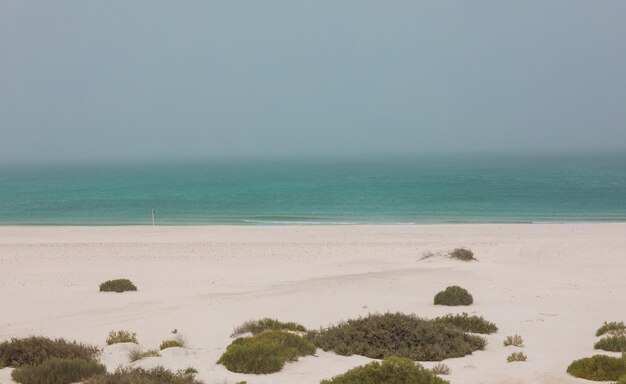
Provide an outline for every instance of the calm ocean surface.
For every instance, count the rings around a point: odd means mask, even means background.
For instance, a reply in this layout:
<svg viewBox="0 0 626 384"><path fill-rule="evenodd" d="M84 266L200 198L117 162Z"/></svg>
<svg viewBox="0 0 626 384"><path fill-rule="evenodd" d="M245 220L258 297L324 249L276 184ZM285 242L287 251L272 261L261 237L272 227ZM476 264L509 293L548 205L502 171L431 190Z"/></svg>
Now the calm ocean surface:
<svg viewBox="0 0 626 384"><path fill-rule="evenodd" d="M252 163L194 163L170 165L158 164L28 167L0 167L0 224L151 224L151 208L155 208L157 224L194 224L375 223L487 222L586 221L626 221L626 156L514 158L497 157L437 158L418 160L366 162Z"/></svg>

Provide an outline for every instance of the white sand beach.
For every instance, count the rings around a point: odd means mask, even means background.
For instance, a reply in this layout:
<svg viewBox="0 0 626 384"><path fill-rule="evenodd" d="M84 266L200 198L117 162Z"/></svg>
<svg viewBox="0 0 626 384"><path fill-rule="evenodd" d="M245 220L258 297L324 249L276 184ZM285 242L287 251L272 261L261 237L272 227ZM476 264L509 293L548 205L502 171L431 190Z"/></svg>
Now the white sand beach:
<svg viewBox="0 0 626 384"><path fill-rule="evenodd" d="M108 331L124 329L136 332L142 348L155 348L176 329L185 339L188 347L164 350L161 357L148 358L134 364L145 367L161 365L172 370L195 367L198 378L209 384L234 383L244 379L250 384L313 384L371 360L360 356L344 357L318 350L317 354L286 365L281 372L268 375L234 374L215 363L230 341L232 329L245 320L272 317L316 328L374 312L399 311L426 317L465 312L481 315L497 324L500 332L488 336L488 348L465 357L445 361L453 371L446 378L453 384L503 383L583 383L564 372L572 360L602 352L593 350L596 329L605 321L626 321L626 223L569 223L565 224L495 224L347 226L32 227L0 227L0 340L31 335L62 337L98 345L104 349L101 359L110 371L127 362L128 344L105 346ZM468 307L433 306L433 296L448 285L462 285L474 295L475 304ZM98 292L99 283L114 278L130 278L140 290L119 294ZM471 248L480 261L467 263L438 256L460 246ZM515 334L523 335L525 348L503 347L503 338ZM529 356L525 363L506 363L507 355L520 349ZM0 370L0 384L11 383L9 368ZM429 251L436 256L421 259Z"/></svg>

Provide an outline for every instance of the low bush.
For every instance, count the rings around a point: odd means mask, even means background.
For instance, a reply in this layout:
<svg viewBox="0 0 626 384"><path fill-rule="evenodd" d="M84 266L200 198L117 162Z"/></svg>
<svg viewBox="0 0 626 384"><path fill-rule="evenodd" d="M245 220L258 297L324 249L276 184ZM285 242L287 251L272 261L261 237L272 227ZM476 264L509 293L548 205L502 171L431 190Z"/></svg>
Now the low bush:
<svg viewBox="0 0 626 384"><path fill-rule="evenodd" d="M378 359L394 355L418 361L438 361L448 358L464 356L478 350L482 350L486 345L486 340L482 337L466 334L458 330L411 315L399 313L388 313L384 314L371 314L366 317L346 321L325 329L310 332L308 336L319 347L326 351L331 350L340 355L351 355L355 354Z"/></svg>
<svg viewBox="0 0 626 384"><path fill-rule="evenodd" d="M356 367L342 374L327 380L322 380L320 384L444 384L448 383L420 365L408 359L390 356L380 362L376 361L370 363L362 366Z"/></svg>
<svg viewBox="0 0 626 384"><path fill-rule="evenodd" d="M598 337L603 335L607 333L612 334L621 334L626 333L626 326L623 321L619 321L621 322L605 322L596 332L596 336Z"/></svg>
<svg viewBox="0 0 626 384"><path fill-rule="evenodd" d="M513 362L522 361L522 362L527 360L527 356L522 352L512 352L507 358L507 362Z"/></svg>
<svg viewBox="0 0 626 384"><path fill-rule="evenodd" d="M491 334L498 331L498 327L493 323L486 320L481 316L472 315L472 317L466 313L453 315L451 314L433 319L431 321L436 324L441 324L449 328L453 328L465 332L484 334Z"/></svg>
<svg viewBox="0 0 626 384"><path fill-rule="evenodd" d="M276 372L281 370L286 362L296 360L302 356L311 355L315 352L316 348L314 344L300 336L293 333L282 331L266 331L256 335L247 337L242 337L235 340L229 345L217 363L223 365L230 371L240 373L246 373L263 374Z"/></svg>
<svg viewBox="0 0 626 384"><path fill-rule="evenodd" d="M259 320L253 320L247 321L234 329L231 337L239 336L249 332L255 335L267 330L285 331L302 332L307 332L307 329L303 325L292 322L282 322L278 320L270 318L266 318Z"/></svg>
<svg viewBox="0 0 626 384"><path fill-rule="evenodd" d="M620 378L615 384L626 384L626 375L625 375L621 377Z"/></svg>
<svg viewBox="0 0 626 384"><path fill-rule="evenodd" d="M567 368L567 372L575 377L597 381L612 381L620 379L622 376L626 375L626 356L624 353L621 358L602 355L594 355L594 356L573 361Z"/></svg>
<svg viewBox="0 0 626 384"><path fill-rule="evenodd" d="M144 351L138 348L135 348L129 352L129 358L131 362L137 361L148 357L159 357L160 355L159 351L155 349Z"/></svg>
<svg viewBox="0 0 626 384"><path fill-rule="evenodd" d="M58 358L71 359L78 358L86 360L93 360L99 355L100 351L97 347L73 342L69 342L64 339L51 339L39 336L32 336L27 338L16 338L0 343L0 366L4 366L17 367L23 365L33 365L38 364L50 358Z"/></svg>
<svg viewBox="0 0 626 384"><path fill-rule="evenodd" d="M194 375L181 372L173 372L160 367L147 370L142 368L119 368L113 373L109 373L105 375L96 376L84 382L84 384L203 384L202 382L195 379Z"/></svg>
<svg viewBox="0 0 626 384"><path fill-rule="evenodd" d="M10 374L14 381L24 384L67 384L79 382L98 374L103 374L107 371L104 366L92 360L51 358L35 365L24 365L17 368Z"/></svg>
<svg viewBox="0 0 626 384"><path fill-rule="evenodd" d="M137 287L128 279L118 279L114 280L109 280L105 282L101 283L99 287L101 292L115 292L119 293L127 291L137 291Z"/></svg>
<svg viewBox="0 0 626 384"><path fill-rule="evenodd" d="M597 349L614 352L626 352L626 334L616 334L604 337L594 344L594 348Z"/></svg>
<svg viewBox="0 0 626 384"><path fill-rule="evenodd" d="M478 260L474 258L474 255L472 251L468 249L460 248L456 248L450 253L450 257L454 259L455 259L468 262L471 261L475 261Z"/></svg>
<svg viewBox="0 0 626 384"><path fill-rule="evenodd" d="M174 347L183 347L185 346L185 342L183 338L180 335L176 337L175 338L162 341L160 345L160 350L161 350Z"/></svg>
<svg viewBox="0 0 626 384"><path fill-rule="evenodd" d="M136 336L136 333L131 332L123 330L118 331L111 331L108 336L106 340L107 345L110 345L118 343L124 343L128 342L133 343L138 343Z"/></svg>
<svg viewBox="0 0 626 384"><path fill-rule="evenodd" d="M512 345L518 347L522 347L524 342L523 343L523 339L521 336L516 334L516 335L511 336L507 336L503 343L504 347Z"/></svg>
<svg viewBox="0 0 626 384"><path fill-rule="evenodd" d="M437 363L431 370L434 374L439 375L447 375L451 373L451 371L450 367L443 363Z"/></svg>
<svg viewBox="0 0 626 384"><path fill-rule="evenodd" d="M437 305L455 306L464 305L471 305L473 302L473 298L471 294L465 289L459 286L448 286L446 289L436 294L434 298L434 304Z"/></svg>

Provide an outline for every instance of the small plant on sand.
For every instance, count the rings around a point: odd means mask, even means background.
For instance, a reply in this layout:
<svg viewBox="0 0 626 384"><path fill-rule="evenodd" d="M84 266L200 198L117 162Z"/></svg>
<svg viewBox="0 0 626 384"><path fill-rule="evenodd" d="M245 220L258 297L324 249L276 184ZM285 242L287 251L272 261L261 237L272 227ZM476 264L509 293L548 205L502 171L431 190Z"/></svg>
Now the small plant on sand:
<svg viewBox="0 0 626 384"><path fill-rule="evenodd" d="M189 367L185 369L180 371L182 374L189 375L194 375L198 373L198 370L192 367Z"/></svg>
<svg viewBox="0 0 626 384"><path fill-rule="evenodd" d="M408 359L391 356L382 360L381 362L375 361L365 365L356 367L342 374L327 380L322 380L320 384L362 384L366 383L385 384L447 384L448 382L438 377L431 371Z"/></svg>
<svg viewBox="0 0 626 384"><path fill-rule="evenodd" d="M139 348L135 348L130 351L128 356L129 356L130 361L133 362L149 357L160 357L160 355L159 351L155 349L151 349L146 351L143 351Z"/></svg>
<svg viewBox="0 0 626 384"><path fill-rule="evenodd" d="M67 384L79 382L99 374L103 374L107 371L104 366L92 360L51 358L35 365L24 365L17 368L11 373L12 379L19 383L26 384Z"/></svg>
<svg viewBox="0 0 626 384"><path fill-rule="evenodd" d="M470 335L453 328L411 315L399 313L386 313L384 314L371 314L366 317L349 320L328 328L309 332L308 337L325 351L331 350L340 355L348 356L354 354L379 359L392 355L422 361L439 361L448 358L465 356L477 350L482 350L486 345L486 340L480 336Z"/></svg>
<svg viewBox="0 0 626 384"><path fill-rule="evenodd" d="M622 376L626 375L626 354L622 354L622 357L612 357L604 355L594 355L594 356L573 361L567 368L567 372L576 377L596 381L612 381L620 379Z"/></svg>
<svg viewBox="0 0 626 384"><path fill-rule="evenodd" d="M523 352L512 352L507 358L507 362L516 362L520 361L522 362L526 361L527 357Z"/></svg>
<svg viewBox="0 0 626 384"><path fill-rule="evenodd" d="M473 298L471 294L465 289L459 286L448 286L446 289L436 294L434 298L434 304L437 305L455 306L464 305L471 305L473 302Z"/></svg>
<svg viewBox="0 0 626 384"><path fill-rule="evenodd" d="M451 371L450 367L443 363L437 363L436 365L432 367L431 371L436 375L447 375L451 373Z"/></svg>
<svg viewBox="0 0 626 384"><path fill-rule="evenodd" d="M23 365L33 365L38 364L50 358L64 358L68 359L79 358L86 360L94 360L99 355L100 351L97 347L73 342L69 342L63 339L51 339L39 336L33 336L26 338L16 338L0 343L0 366L17 367Z"/></svg>
<svg viewBox="0 0 626 384"><path fill-rule="evenodd" d="M493 323L486 320L481 316L469 315L466 313L453 315L451 314L433 319L430 321L436 324L440 324L450 328L454 328L464 332L484 334L491 334L498 331L498 327Z"/></svg>
<svg viewBox="0 0 626 384"><path fill-rule="evenodd" d="M315 345L296 334L283 331L266 331L253 336L237 338L229 345L224 353L216 363L224 365L230 372L262 374L277 372L281 370L286 362L291 361L296 361L299 357L314 354L316 349Z"/></svg>
<svg viewBox="0 0 626 384"><path fill-rule="evenodd" d="M456 248L450 253L450 257L454 259L463 261L467 262L472 261L476 261L478 260L474 258L474 255L472 251L468 249L462 248Z"/></svg>
<svg viewBox="0 0 626 384"><path fill-rule="evenodd" d="M195 379L194 375L181 372L173 372L160 367L151 369L135 368L118 368L114 373L110 373L103 375L96 376L84 382L84 384L204 384L200 381Z"/></svg>
<svg viewBox="0 0 626 384"><path fill-rule="evenodd" d="M622 333L615 333L615 334L601 338L599 341L595 343L594 348L597 349L614 352L626 352L626 334Z"/></svg>
<svg viewBox="0 0 626 384"><path fill-rule="evenodd" d="M260 320L249 320L234 329L230 337L236 337L248 333L255 335L267 330L285 331L302 332L307 332L307 329L303 325L292 322L282 322L278 320L270 318L265 318Z"/></svg>
<svg viewBox="0 0 626 384"><path fill-rule="evenodd" d="M115 292L119 293L129 291L137 291L137 287L128 279L118 279L114 280L109 280L105 282L101 283L99 287L101 292Z"/></svg>
<svg viewBox="0 0 626 384"><path fill-rule="evenodd" d="M515 335L511 336L507 336L503 343L504 347L512 345L518 347L522 347L524 343L523 338L519 335Z"/></svg>
<svg viewBox="0 0 626 384"><path fill-rule="evenodd" d="M605 322L596 332L596 336L598 337L608 333L609 335L620 334L626 334L626 326L623 321L618 322Z"/></svg>
<svg viewBox="0 0 626 384"><path fill-rule="evenodd" d="M124 330L118 331L111 331L108 336L106 340L107 345L110 345L118 343L133 343L137 344L138 342L136 337L136 333Z"/></svg>
<svg viewBox="0 0 626 384"><path fill-rule="evenodd" d="M178 335L172 339L164 340L160 345L160 350L163 350L167 348L178 347L185 347L185 342L182 336Z"/></svg>

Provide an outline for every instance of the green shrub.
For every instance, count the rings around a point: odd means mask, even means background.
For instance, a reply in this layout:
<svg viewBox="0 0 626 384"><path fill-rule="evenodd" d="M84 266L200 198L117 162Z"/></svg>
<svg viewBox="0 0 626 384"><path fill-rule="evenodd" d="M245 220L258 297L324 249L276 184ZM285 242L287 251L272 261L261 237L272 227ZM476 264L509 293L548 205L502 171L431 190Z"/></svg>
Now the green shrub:
<svg viewBox="0 0 626 384"><path fill-rule="evenodd" d="M597 381L611 381L620 379L622 376L626 375L626 355L624 355L620 358L603 355L594 355L594 356L573 361L567 368L567 372L575 377Z"/></svg>
<svg viewBox="0 0 626 384"><path fill-rule="evenodd" d="M131 362L137 361L147 357L159 357L160 355L159 351L155 349L153 349L145 351L145 352L138 348L135 348L129 352L129 358Z"/></svg>
<svg viewBox="0 0 626 384"><path fill-rule="evenodd" d="M454 259L455 259L468 262L471 261L475 261L478 260L474 258L474 255L472 251L468 249L460 248L456 248L450 253L450 257Z"/></svg>
<svg viewBox="0 0 626 384"><path fill-rule="evenodd" d="M498 331L498 327L493 323L486 320L481 316L469 315L466 313L454 315L450 314L445 316L436 318L430 321L434 323L443 325L450 328L454 328L464 332L484 334L491 334Z"/></svg>
<svg viewBox="0 0 626 384"><path fill-rule="evenodd" d="M173 347L184 347L185 345L184 339L180 336L178 336L173 339L164 340L160 345L160 350Z"/></svg>
<svg viewBox="0 0 626 384"><path fill-rule="evenodd" d="M0 343L0 365L5 366L17 367L23 365L33 365L38 364L50 358L63 358L67 359L80 358L86 360L93 360L99 355L100 350L93 346L73 342L69 342L63 339L51 339L39 336L33 336L26 338L12 338L11 340Z"/></svg>
<svg viewBox="0 0 626 384"><path fill-rule="evenodd" d="M316 348L314 344L300 336L295 334L283 331L266 331L253 336L239 338L233 341L228 347L217 363L223 365L230 371L240 373L249 373L260 374L271 373L279 371L283 368L285 362L297 360L301 356L311 355L315 352Z"/></svg>
<svg viewBox="0 0 626 384"><path fill-rule="evenodd" d="M90 361L79 359L66 359L52 358L35 365L24 365L17 368L11 373L12 379L19 383L26 384L67 384L79 382L98 374L104 374L106 370L104 366L92 360Z"/></svg>
<svg viewBox="0 0 626 384"><path fill-rule="evenodd" d="M85 384L203 384L202 382L195 379L193 375L182 372L173 372L160 367L147 370L142 368L118 368L115 372L104 375L96 376L83 383Z"/></svg>
<svg viewBox="0 0 626 384"><path fill-rule="evenodd" d="M118 331L112 331L110 332L106 341L107 345L110 345L118 343L124 343L128 342L133 343L138 343L136 336L136 333L131 332L123 330Z"/></svg>
<svg viewBox="0 0 626 384"><path fill-rule="evenodd" d="M451 373L451 370L449 366L443 363L438 363L430 370L436 375L447 375Z"/></svg>
<svg viewBox="0 0 626 384"><path fill-rule="evenodd" d="M420 361L439 361L447 358L464 356L478 350L484 349L487 340L478 336L466 334L458 330L411 315L399 313L388 313L384 314L371 314L366 317L346 321L325 329L310 332L308 336L319 347L326 351L331 350L340 355L351 355L355 354L378 359L394 355Z"/></svg>
<svg viewBox="0 0 626 384"><path fill-rule="evenodd" d="M612 334L618 333L618 334L622 333L626 333L626 326L623 321L619 321L621 322L605 322L596 332L596 336L598 337L603 335L607 333Z"/></svg>
<svg viewBox="0 0 626 384"><path fill-rule="evenodd" d="M626 334L615 334L610 336L606 336L595 343L594 348L607 351L618 352L626 352Z"/></svg>
<svg viewBox="0 0 626 384"><path fill-rule="evenodd" d="M621 377L620 378L615 384L626 384L626 375L625 375Z"/></svg>
<svg viewBox="0 0 626 384"><path fill-rule="evenodd" d="M473 298L471 294L465 289L459 286L448 286L445 290L438 293L436 295L434 298L434 304L437 305L455 306L464 305L471 305L473 302Z"/></svg>
<svg viewBox="0 0 626 384"><path fill-rule="evenodd" d="M527 356L522 352L512 352L507 358L507 362L511 362L522 361L522 362L527 360Z"/></svg>
<svg viewBox="0 0 626 384"><path fill-rule="evenodd" d="M343 374L339 375L327 380L322 380L320 384L444 384L448 383L420 365L408 359L391 356L386 358L381 362L375 361L365 365L354 368Z"/></svg>
<svg viewBox="0 0 626 384"><path fill-rule="evenodd" d="M118 279L114 280L109 280L100 284L100 292L117 292L119 293L127 291L137 291L137 287L128 279Z"/></svg>
<svg viewBox="0 0 626 384"><path fill-rule="evenodd" d="M518 347L522 347L524 342L523 343L523 338L519 335L515 335L511 336L507 336L507 337L503 342L504 347L512 345Z"/></svg>
<svg viewBox="0 0 626 384"><path fill-rule="evenodd" d="M255 335L267 330L302 332L307 332L307 329L303 325L292 322L281 322L275 319L269 318L265 318L260 320L253 320L247 321L235 328L230 337L235 337L249 332Z"/></svg>

